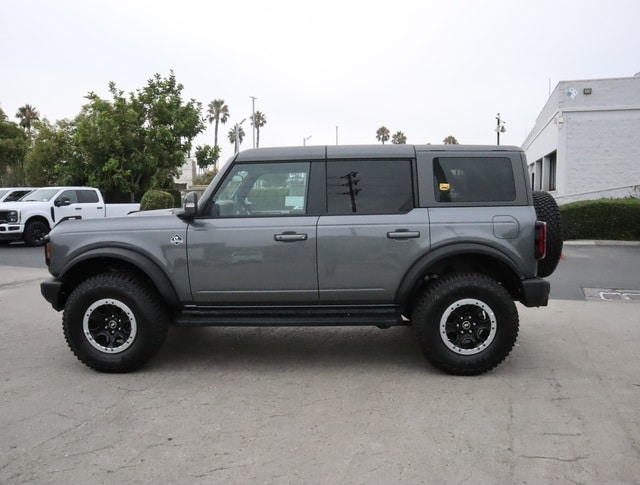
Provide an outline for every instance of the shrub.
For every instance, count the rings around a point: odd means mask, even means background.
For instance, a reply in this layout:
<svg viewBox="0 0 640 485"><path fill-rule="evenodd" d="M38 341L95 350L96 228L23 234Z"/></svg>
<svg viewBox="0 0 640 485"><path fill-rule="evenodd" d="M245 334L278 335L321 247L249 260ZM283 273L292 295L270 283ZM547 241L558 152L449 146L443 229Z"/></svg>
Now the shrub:
<svg viewBox="0 0 640 485"><path fill-rule="evenodd" d="M176 207L175 206L174 196L169 192L153 189L146 192L141 199L140 209L141 211L150 210L170 208Z"/></svg>
<svg viewBox="0 0 640 485"><path fill-rule="evenodd" d="M560 206L564 237L565 240L576 239L623 240L640 240L640 199L631 198L623 199L604 199L576 202Z"/></svg>

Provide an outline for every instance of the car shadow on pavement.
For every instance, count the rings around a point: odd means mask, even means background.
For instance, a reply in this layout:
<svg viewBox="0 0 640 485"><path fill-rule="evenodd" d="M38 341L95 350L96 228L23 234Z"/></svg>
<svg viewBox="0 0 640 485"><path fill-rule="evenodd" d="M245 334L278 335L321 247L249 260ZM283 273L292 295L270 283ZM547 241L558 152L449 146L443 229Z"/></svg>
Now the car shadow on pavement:
<svg viewBox="0 0 640 485"><path fill-rule="evenodd" d="M426 362L413 332L410 327L397 327L384 330L376 327L260 327L201 327L170 327L166 341L161 351L151 362L150 366L178 368L211 366L221 371L248 366L263 370L281 369L290 367L312 369L323 368L364 367L368 368L393 366L423 372L426 367L437 373Z"/></svg>

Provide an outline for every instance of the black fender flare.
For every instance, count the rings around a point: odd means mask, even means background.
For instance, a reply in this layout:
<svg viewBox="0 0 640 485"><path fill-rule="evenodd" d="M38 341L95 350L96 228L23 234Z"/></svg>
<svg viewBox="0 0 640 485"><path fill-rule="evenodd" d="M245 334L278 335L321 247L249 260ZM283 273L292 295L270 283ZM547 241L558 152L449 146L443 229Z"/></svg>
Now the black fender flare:
<svg viewBox="0 0 640 485"><path fill-rule="evenodd" d="M90 249L74 257L64 265L58 276L59 279L64 279L65 274L70 271L79 264L90 259L102 258L106 258L124 261L134 266L144 273L153 283L164 300L171 306L178 307L180 303L177 293L169 277L161 267L148 257L140 253L127 248L117 247L105 247Z"/></svg>
<svg viewBox="0 0 640 485"><path fill-rule="evenodd" d="M477 243L457 243L439 247L430 251L417 260L405 274L400 284L396 293L396 303L404 308L418 282L428 273L428 269L443 260L455 256L461 256L473 254L490 257L503 263L521 280L524 278L516 263L505 253L493 247Z"/></svg>

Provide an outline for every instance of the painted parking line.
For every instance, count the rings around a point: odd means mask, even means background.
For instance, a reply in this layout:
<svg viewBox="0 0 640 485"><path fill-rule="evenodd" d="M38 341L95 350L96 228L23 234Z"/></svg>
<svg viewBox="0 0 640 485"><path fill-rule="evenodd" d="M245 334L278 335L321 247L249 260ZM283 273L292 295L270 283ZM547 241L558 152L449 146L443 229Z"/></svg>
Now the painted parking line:
<svg viewBox="0 0 640 485"><path fill-rule="evenodd" d="M586 301L600 301L623 302L633 302L640 303L640 289L627 289L605 288L585 288L583 290Z"/></svg>

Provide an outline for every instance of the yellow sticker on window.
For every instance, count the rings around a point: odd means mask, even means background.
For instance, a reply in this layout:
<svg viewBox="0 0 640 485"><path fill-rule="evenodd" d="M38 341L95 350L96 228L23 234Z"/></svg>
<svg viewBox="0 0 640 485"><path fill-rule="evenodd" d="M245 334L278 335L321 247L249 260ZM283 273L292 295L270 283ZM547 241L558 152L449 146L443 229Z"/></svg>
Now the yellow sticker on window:
<svg viewBox="0 0 640 485"><path fill-rule="evenodd" d="M450 190L450 184L448 183L440 183L439 186L440 191L446 191Z"/></svg>

